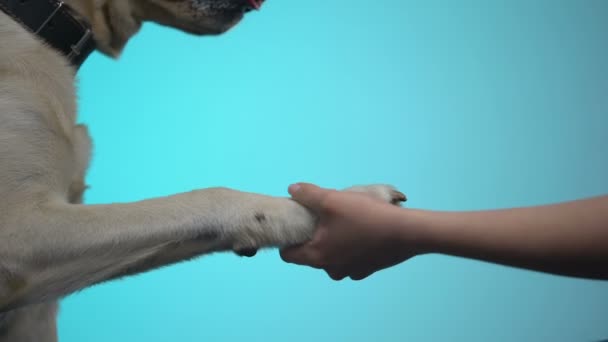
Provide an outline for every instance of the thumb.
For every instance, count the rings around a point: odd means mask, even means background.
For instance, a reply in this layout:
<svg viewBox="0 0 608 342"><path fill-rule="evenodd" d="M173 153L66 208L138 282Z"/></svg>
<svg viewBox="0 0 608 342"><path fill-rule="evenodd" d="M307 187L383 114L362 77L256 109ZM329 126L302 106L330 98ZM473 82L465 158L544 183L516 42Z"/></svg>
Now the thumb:
<svg viewBox="0 0 608 342"><path fill-rule="evenodd" d="M280 250L280 256L284 262L291 263L301 265L308 265L313 267L320 268L318 264L317 258L317 254L314 249L310 248L307 244L287 247Z"/></svg>
<svg viewBox="0 0 608 342"><path fill-rule="evenodd" d="M291 195L294 200L303 205L316 212L320 211L323 198L332 190L322 188L312 184L306 183L297 183L289 186L288 191Z"/></svg>

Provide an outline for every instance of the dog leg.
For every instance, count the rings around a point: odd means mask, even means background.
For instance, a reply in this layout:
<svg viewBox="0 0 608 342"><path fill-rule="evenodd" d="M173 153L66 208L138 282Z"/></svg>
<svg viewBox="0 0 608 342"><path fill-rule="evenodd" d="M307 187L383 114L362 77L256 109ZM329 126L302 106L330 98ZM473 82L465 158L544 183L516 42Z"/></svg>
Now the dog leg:
<svg viewBox="0 0 608 342"><path fill-rule="evenodd" d="M311 238L316 219L309 211L292 200L236 191L224 188L212 188L156 199L124 204L94 205L80 205L48 200L31 207L31 215L14 217L6 225L2 239L10 239L11 243L0 254L0 312L26 305L58 298L83 288L117 277L136 273L211 252L296 244ZM395 190L384 186L384 194Z"/></svg>

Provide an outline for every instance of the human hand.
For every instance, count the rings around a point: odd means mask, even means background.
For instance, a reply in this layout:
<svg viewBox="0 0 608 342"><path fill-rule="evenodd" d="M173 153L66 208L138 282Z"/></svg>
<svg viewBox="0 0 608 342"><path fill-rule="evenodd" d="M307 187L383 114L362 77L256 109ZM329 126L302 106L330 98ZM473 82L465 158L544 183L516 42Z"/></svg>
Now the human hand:
<svg viewBox="0 0 608 342"><path fill-rule="evenodd" d="M311 241L298 246L290 247L281 250L281 257L286 262L309 266L325 270L332 279L341 280L348 276L354 280L361 280L382 269L396 265L414 256L418 251L408 245L408 238L404 238L401 223L404 209L362 193L337 191L321 188L311 184L299 183L288 187L293 199L316 213L319 218L316 231Z"/></svg>

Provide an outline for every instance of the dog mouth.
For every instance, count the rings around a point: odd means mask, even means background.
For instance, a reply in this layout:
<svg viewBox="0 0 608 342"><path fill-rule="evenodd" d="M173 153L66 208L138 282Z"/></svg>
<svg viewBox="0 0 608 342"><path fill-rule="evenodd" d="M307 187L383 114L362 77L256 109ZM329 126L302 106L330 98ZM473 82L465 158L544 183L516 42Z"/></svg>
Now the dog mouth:
<svg viewBox="0 0 608 342"><path fill-rule="evenodd" d="M178 26L184 31L199 35L214 35L223 33L236 25L244 16L247 12L260 9L265 0L178 0L185 1L189 6L188 11L193 19L182 25Z"/></svg>
<svg viewBox="0 0 608 342"><path fill-rule="evenodd" d="M203 9L212 14L214 13L229 12L240 12L245 13L254 10L259 10L262 6L264 0L220 0L209 0L205 1L195 0L194 2L195 6L199 9Z"/></svg>
<svg viewBox="0 0 608 342"><path fill-rule="evenodd" d="M247 0L247 4L251 7L249 8L252 9L259 10L261 7L264 0Z"/></svg>

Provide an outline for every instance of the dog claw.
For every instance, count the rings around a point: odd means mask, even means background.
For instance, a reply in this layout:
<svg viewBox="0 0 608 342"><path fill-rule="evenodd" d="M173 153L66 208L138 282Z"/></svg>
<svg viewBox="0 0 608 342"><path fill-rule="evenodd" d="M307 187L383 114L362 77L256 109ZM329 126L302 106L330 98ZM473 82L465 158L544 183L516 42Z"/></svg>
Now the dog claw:
<svg viewBox="0 0 608 342"><path fill-rule="evenodd" d="M245 248L241 249L238 249L234 251L236 254L242 257L252 257L256 255L257 253L257 249L255 248Z"/></svg>
<svg viewBox="0 0 608 342"><path fill-rule="evenodd" d="M401 202L406 202L407 200L407 199L406 195L399 191L395 190L394 189L391 193L392 197L391 204L399 205Z"/></svg>

